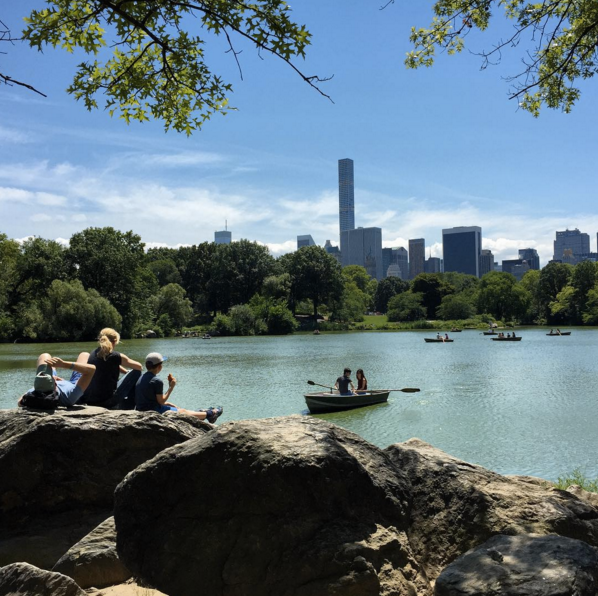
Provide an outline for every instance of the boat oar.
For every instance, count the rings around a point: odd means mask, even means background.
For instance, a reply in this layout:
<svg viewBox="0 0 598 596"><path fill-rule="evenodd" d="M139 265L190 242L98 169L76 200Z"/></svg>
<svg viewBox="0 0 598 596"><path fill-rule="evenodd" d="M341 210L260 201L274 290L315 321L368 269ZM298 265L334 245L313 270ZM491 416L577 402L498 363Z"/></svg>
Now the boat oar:
<svg viewBox="0 0 598 596"><path fill-rule="evenodd" d="M394 391L398 391L407 393L411 393L420 392L420 388L414 388L406 387L408 388L394 389L384 389L379 391L390 391L388 392Z"/></svg>
<svg viewBox="0 0 598 596"><path fill-rule="evenodd" d="M327 385L316 383L310 380L307 381L308 384L313 386L314 385L322 387L330 390L331 393L333 390L333 388Z"/></svg>

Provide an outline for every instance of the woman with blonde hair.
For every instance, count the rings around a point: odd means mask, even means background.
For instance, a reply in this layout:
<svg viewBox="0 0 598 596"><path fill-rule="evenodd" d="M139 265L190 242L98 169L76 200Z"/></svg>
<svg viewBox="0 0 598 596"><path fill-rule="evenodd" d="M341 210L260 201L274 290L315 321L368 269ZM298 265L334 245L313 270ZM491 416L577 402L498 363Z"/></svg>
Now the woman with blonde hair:
<svg viewBox="0 0 598 596"><path fill-rule="evenodd" d="M132 409L134 405L134 391L135 385L141 374L142 364L115 350L120 341L120 334L112 328L105 328L100 331L98 339L99 347L89 354L88 363L96 366L96 372L80 403L112 409ZM121 372L126 374L119 382L119 376ZM130 399L130 405L126 404Z"/></svg>

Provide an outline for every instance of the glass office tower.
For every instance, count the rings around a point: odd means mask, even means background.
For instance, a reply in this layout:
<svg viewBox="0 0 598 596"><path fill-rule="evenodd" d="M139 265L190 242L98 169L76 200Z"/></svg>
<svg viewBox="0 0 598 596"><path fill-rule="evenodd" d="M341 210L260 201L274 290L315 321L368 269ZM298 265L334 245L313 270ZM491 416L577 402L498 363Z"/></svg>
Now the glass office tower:
<svg viewBox="0 0 598 596"><path fill-rule="evenodd" d="M444 271L447 272L453 271L473 275L480 278L481 236L481 227L475 226L465 227L461 226L442 230L443 244Z"/></svg>

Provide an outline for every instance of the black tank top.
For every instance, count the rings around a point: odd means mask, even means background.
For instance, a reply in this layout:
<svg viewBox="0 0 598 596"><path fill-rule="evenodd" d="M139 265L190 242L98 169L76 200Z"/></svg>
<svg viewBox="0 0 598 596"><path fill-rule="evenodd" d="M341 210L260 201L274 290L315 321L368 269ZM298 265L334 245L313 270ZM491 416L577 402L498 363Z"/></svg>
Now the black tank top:
<svg viewBox="0 0 598 596"><path fill-rule="evenodd" d="M119 377L121 361L121 354L114 350L105 360L97 355L100 348L96 348L88 358L88 364L92 364L96 366L96 370L90 384L86 390L82 401L91 405L98 403L104 402L112 397L116 389Z"/></svg>

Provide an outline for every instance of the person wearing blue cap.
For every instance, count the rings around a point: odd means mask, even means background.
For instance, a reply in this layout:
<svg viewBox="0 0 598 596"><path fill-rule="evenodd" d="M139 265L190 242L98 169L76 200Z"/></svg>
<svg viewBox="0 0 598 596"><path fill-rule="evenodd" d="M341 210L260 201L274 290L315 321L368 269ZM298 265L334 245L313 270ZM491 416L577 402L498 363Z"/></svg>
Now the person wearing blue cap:
<svg viewBox="0 0 598 596"><path fill-rule="evenodd" d="M223 408L219 406L209 408L204 410L194 411L181 408L169 402L169 398L176 385L176 379L169 373L168 378L168 389L164 393L164 382L157 375L162 371L163 363L168 359L157 352L151 352L145 359L146 372L141 376L136 385L135 392L136 411L154 411L160 413L165 413L171 411L194 416L212 423L222 414Z"/></svg>
<svg viewBox="0 0 598 596"><path fill-rule="evenodd" d="M70 362L57 357L53 357L48 353L43 353L38 357L36 375L34 382L34 386L28 393L42 396L53 395L57 396L59 405L70 407L77 403L90 383L95 371L95 366L87 363L89 353L81 352L76 361ZM66 369L73 371L69 381L56 376L55 367ZM27 406L26 395L20 398L19 405Z"/></svg>

